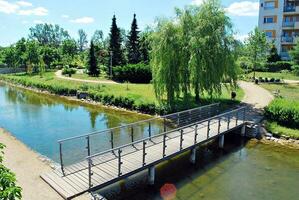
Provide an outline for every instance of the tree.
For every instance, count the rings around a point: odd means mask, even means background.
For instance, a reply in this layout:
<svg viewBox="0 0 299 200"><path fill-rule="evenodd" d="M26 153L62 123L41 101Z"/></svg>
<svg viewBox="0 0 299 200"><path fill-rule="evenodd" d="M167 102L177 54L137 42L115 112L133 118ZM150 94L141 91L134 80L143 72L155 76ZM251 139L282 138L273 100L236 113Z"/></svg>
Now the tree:
<svg viewBox="0 0 299 200"><path fill-rule="evenodd" d="M51 47L47 45L41 47L41 56L44 63L47 67L48 69L51 68L51 65L56 62L59 61L60 61L61 57L60 58L59 50L56 48Z"/></svg>
<svg viewBox="0 0 299 200"><path fill-rule="evenodd" d="M89 75L92 76L99 76L99 72L100 73L97 66L97 60L95 56L95 48L93 42L91 41L89 53L88 62Z"/></svg>
<svg viewBox="0 0 299 200"><path fill-rule="evenodd" d="M85 49L88 42L87 38L87 34L86 33L83 29L79 29L78 32L79 37L78 41L79 51L81 52Z"/></svg>
<svg viewBox="0 0 299 200"><path fill-rule="evenodd" d="M26 42L25 38L21 38L16 44L15 46L16 52L16 53L18 56L18 65L22 67L26 66L25 56L26 50Z"/></svg>
<svg viewBox="0 0 299 200"><path fill-rule="evenodd" d="M295 46L294 46L292 50L289 51L289 53L293 62L295 65L299 65L299 42L297 42ZM299 67L297 66L296 66L297 68Z"/></svg>
<svg viewBox="0 0 299 200"><path fill-rule="evenodd" d="M74 57L77 53L77 48L76 41L72 39L68 39L64 41L63 42L61 48L62 49L62 53L64 56L68 56L72 58L74 58Z"/></svg>
<svg viewBox="0 0 299 200"><path fill-rule="evenodd" d="M278 61L281 61L281 59L277 52L277 49L274 43L273 44L272 42L271 47L269 54L267 58L267 62L270 63L274 63Z"/></svg>
<svg viewBox="0 0 299 200"><path fill-rule="evenodd" d="M26 53L25 56L27 71L27 72L31 73L32 72L37 72L39 70L40 58L40 52L39 43L37 41L31 40L33 41L28 41L26 45L27 47Z"/></svg>
<svg viewBox="0 0 299 200"><path fill-rule="evenodd" d="M116 18L114 14L112 21L112 24L110 32L110 39L109 50L112 54L112 66L115 66L122 65L124 62L122 48L121 43L122 45L122 40L120 30L117 26L116 22Z"/></svg>
<svg viewBox="0 0 299 200"><path fill-rule="evenodd" d="M150 45L150 40L149 42L151 32L145 31L140 34L140 48L141 60L145 63L149 63L149 59Z"/></svg>
<svg viewBox="0 0 299 200"><path fill-rule="evenodd" d="M37 40L37 41L43 45L52 45L57 47L62 44L63 41L69 39L70 39L70 37L67 31L62 28L58 25L57 24L55 25L44 23L46 24L38 24L34 26L36 27L32 27L28 30L30 30L29 39Z"/></svg>
<svg viewBox="0 0 299 200"><path fill-rule="evenodd" d="M255 80L255 74L256 68L267 60L268 45L265 33L261 31L256 27L253 31L249 33L249 38L245 41L247 57L252 64L254 73L253 77Z"/></svg>
<svg viewBox="0 0 299 200"><path fill-rule="evenodd" d="M131 31L129 32L127 44L128 62L131 64L136 64L140 62L141 60L140 46L139 35L138 27L136 18L136 14L134 14L133 20L131 26Z"/></svg>
<svg viewBox="0 0 299 200"><path fill-rule="evenodd" d="M103 39L103 32L100 30L96 30L91 39L91 40L95 46L99 46L103 48L104 48Z"/></svg>
<svg viewBox="0 0 299 200"><path fill-rule="evenodd" d="M7 66L8 67L17 68L19 63L19 59L16 53L16 51L15 47L11 46L6 48L5 48L3 57L3 61Z"/></svg>
<svg viewBox="0 0 299 200"><path fill-rule="evenodd" d="M210 0L204 2L201 7L192 6L182 10L177 9L177 19L173 21L165 19L158 21L158 25L154 33L151 34L151 63L153 75L153 82L156 96L160 100L165 98L170 109L175 109L175 103L182 95L186 105L189 105L188 98L193 92L197 101L200 99L200 95L206 91L211 96L214 94L220 94L222 90L222 83L225 82L235 85L238 71L235 61L237 56L236 49L238 45L233 36L232 26L230 20L226 15L218 0Z"/></svg>

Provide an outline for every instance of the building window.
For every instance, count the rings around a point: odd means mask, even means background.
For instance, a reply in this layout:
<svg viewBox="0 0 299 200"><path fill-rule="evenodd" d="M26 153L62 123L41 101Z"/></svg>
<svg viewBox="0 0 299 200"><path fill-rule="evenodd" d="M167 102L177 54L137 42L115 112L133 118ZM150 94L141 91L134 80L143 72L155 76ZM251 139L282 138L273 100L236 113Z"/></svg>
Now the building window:
<svg viewBox="0 0 299 200"><path fill-rule="evenodd" d="M267 38L273 38L273 32L271 31L266 31L265 33Z"/></svg>
<svg viewBox="0 0 299 200"><path fill-rule="evenodd" d="M275 21L274 16L269 16L271 17L264 17L264 23L274 23Z"/></svg>
<svg viewBox="0 0 299 200"><path fill-rule="evenodd" d="M268 1L270 2L265 2L264 9L266 10L270 10L275 8L275 2L273 1Z"/></svg>

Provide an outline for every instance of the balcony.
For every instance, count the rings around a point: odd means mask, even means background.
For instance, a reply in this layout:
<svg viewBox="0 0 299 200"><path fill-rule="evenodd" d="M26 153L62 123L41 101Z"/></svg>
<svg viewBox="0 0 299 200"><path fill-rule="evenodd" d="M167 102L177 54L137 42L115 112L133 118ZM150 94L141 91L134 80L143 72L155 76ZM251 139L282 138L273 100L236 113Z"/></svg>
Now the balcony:
<svg viewBox="0 0 299 200"><path fill-rule="evenodd" d="M282 43L287 44L293 44L294 40L294 37L290 36L282 36L281 41Z"/></svg>
<svg viewBox="0 0 299 200"><path fill-rule="evenodd" d="M284 8L284 12L295 12L296 10L296 6L285 6Z"/></svg>
<svg viewBox="0 0 299 200"><path fill-rule="evenodd" d="M284 21L282 25L283 27L288 28L294 28L295 24L295 22L288 21Z"/></svg>

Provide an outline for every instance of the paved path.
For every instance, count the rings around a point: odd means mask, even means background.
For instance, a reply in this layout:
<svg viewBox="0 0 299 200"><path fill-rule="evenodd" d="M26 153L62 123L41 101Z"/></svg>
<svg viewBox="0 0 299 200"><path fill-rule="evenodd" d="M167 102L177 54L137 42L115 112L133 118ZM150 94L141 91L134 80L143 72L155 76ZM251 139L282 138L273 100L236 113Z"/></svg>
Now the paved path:
<svg viewBox="0 0 299 200"><path fill-rule="evenodd" d="M299 80L283 80L284 83L291 84L299 84Z"/></svg>
<svg viewBox="0 0 299 200"><path fill-rule="evenodd" d="M89 83L93 83L108 84L120 84L116 82L115 81L107 80L92 80L80 79L76 78L68 77L62 75L62 70L57 70L59 71L55 72L56 77L62 79L75 81Z"/></svg>
<svg viewBox="0 0 299 200"><path fill-rule="evenodd" d="M21 142L15 138L9 133L0 128L0 142L6 145L5 151L4 161L4 165L13 171L16 175L17 183L22 189L23 200L60 200L64 199L50 187L40 178L40 174L44 173L48 171L52 171L48 163L42 161L38 154L31 150ZM84 200L89 199L87 193L86 195L81 196L77 199Z"/></svg>
<svg viewBox="0 0 299 200"><path fill-rule="evenodd" d="M251 82L239 81L238 83L240 87L244 90L245 95L242 101L245 104L249 105L249 109L248 116L247 115L248 121L250 121L256 123L260 122L263 118L262 112L264 107L266 107L274 98L274 97L270 92L263 88Z"/></svg>

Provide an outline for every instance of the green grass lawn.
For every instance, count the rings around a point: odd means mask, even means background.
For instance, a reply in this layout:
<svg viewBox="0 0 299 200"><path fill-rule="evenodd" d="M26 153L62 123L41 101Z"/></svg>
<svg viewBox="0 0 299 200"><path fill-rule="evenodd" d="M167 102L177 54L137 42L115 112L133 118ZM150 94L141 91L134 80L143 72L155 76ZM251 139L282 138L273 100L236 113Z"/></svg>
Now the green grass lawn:
<svg viewBox="0 0 299 200"><path fill-rule="evenodd" d="M41 78L40 75L34 75L30 76L25 74L5 75L0 75L0 79L2 77L16 83L20 83L26 86L34 85L41 89L53 88L55 89L60 87L64 88L68 88L74 91L78 90L82 90L87 88L88 91L95 91L103 95L112 95L116 97L127 97L134 100L134 103L138 105L150 104L154 104L158 105L158 102L155 96L153 86L152 84L126 84L128 83L120 84L106 84L88 83L84 83L76 81L59 79L55 76L54 72L46 72ZM244 96L244 92L240 89L237 89L237 96L236 101L231 101L230 98L231 89L224 87L221 96L216 96L212 98L206 94L203 94L202 99L201 105L213 102L221 102L225 105L229 105L234 104L241 100ZM194 97L191 97L190 100L186 106L189 108L198 106L199 104L195 102ZM178 101L178 109L184 109L186 108L181 106L184 104L180 101Z"/></svg>
<svg viewBox="0 0 299 200"><path fill-rule="evenodd" d="M276 135L280 136L284 135L289 136L294 139L299 139L299 129L294 129L285 127L280 125L275 122L267 121L266 124L266 129L271 132L275 134Z"/></svg>
<svg viewBox="0 0 299 200"><path fill-rule="evenodd" d="M297 76L289 72L289 73L271 72L256 72L256 78L261 77L270 79L269 78L281 79L290 80L299 80L299 76ZM246 76L253 77L253 72L249 74Z"/></svg>
<svg viewBox="0 0 299 200"><path fill-rule="evenodd" d="M266 89L272 93L272 95L275 91L279 90L279 94L284 98L296 100L299 100L299 84L286 84L276 83L278 84L270 83L272 84L265 83L261 83L260 86Z"/></svg>
<svg viewBox="0 0 299 200"><path fill-rule="evenodd" d="M92 77L87 74L83 73L75 73L77 74L73 74L72 77L73 78L88 80L107 80L107 78L103 76L96 77Z"/></svg>

